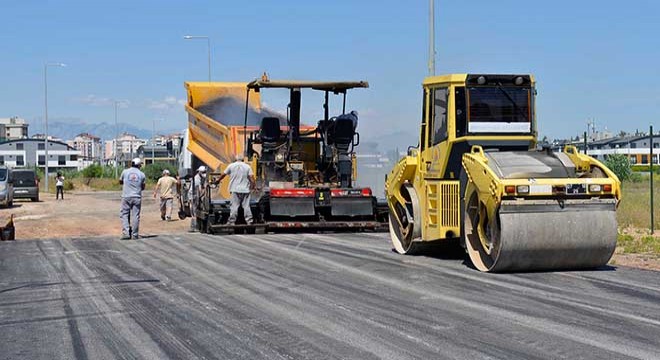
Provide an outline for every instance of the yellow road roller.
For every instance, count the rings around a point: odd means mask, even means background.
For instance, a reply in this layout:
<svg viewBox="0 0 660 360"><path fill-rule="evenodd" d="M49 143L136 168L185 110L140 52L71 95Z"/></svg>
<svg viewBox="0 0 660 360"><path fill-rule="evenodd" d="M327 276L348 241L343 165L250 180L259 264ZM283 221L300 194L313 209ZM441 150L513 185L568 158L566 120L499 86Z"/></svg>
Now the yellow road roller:
<svg viewBox="0 0 660 360"><path fill-rule="evenodd" d="M458 238L477 270L495 272L595 268L606 264L614 252L617 236L616 209L621 196L620 182L616 175L599 161L578 151L575 146L567 146L560 152L538 147L535 105L535 81L532 75L473 74L454 74L429 77L423 83L423 112L418 146L409 148L407 155L397 163L385 180L389 213L389 228L394 249L401 254L419 253L430 244Z"/></svg>

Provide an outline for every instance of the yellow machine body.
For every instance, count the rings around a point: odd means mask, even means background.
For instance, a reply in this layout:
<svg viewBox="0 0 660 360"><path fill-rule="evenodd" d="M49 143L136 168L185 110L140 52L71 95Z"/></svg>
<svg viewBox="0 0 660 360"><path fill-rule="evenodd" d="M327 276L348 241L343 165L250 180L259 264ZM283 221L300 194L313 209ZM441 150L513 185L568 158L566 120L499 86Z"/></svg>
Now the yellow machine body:
<svg viewBox="0 0 660 360"><path fill-rule="evenodd" d="M620 183L616 175L594 158L579 153L575 147L568 147L558 154L547 149L537 150L536 116L534 106L535 82L532 75L454 74L427 78L423 83L423 113L418 147L410 149L407 155L393 169L386 179L387 200L390 212L390 230L394 249L403 254L418 252L424 243L460 238L474 265L481 271L502 271L597 267L607 263L616 245L616 207L621 196Z"/></svg>

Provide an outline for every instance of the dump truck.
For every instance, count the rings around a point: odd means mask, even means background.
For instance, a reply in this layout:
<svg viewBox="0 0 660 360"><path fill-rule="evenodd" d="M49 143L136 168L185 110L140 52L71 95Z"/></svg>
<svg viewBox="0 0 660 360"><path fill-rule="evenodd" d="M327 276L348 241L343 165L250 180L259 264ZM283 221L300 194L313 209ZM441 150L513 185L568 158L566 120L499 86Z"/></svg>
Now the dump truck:
<svg viewBox="0 0 660 360"><path fill-rule="evenodd" d="M617 235L616 209L621 197L620 181L615 174L600 162L568 145L560 152L537 147L537 129L535 105L535 79L530 75L474 74L453 74L426 78L423 83L423 112L418 146L409 148L408 154L397 163L386 179L386 186L391 240L394 248L399 254L414 254L452 239L459 239L476 269L486 272L595 268L607 263L615 250Z"/></svg>
<svg viewBox="0 0 660 360"><path fill-rule="evenodd" d="M272 80L265 77L248 83L233 83L185 82L188 98L185 108L189 116L186 145L193 158L189 166L193 169L202 164L210 169L208 189L198 211L198 225L203 232L225 232L293 230L374 230L386 227L388 207L384 201L379 202L369 187L355 187L356 165L355 148L360 144L357 129L357 112L346 112L346 95L348 90L368 87L367 81L338 81L332 82L310 81ZM237 224L230 226L226 224L229 214L229 202L228 181L215 185L217 178L237 154L244 154L256 176L256 188L251 197L251 209L254 220L252 225L245 224L241 210ZM301 95L304 89L322 92L324 100L321 106L323 117L313 125L306 125L301 120ZM289 101L285 115L262 107L260 94L265 89L279 89L288 93ZM330 113L330 96L341 98L341 112L333 117Z"/></svg>

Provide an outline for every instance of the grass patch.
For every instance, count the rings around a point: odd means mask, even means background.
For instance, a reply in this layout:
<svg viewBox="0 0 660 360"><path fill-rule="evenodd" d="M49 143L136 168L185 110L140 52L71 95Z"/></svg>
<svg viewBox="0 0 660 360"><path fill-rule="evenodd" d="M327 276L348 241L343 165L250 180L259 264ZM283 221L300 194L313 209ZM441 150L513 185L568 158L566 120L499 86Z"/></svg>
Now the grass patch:
<svg viewBox="0 0 660 360"><path fill-rule="evenodd" d="M66 192L73 191L121 191L122 187L119 183L117 179L111 178L93 178L77 177L70 179L66 179L64 189ZM155 186L155 181L148 179L146 183L146 190L152 190ZM55 193L55 181L49 183L49 192ZM40 191L44 192L44 183L40 183Z"/></svg>
<svg viewBox="0 0 660 360"><path fill-rule="evenodd" d="M618 234L617 245L621 248L623 253L640 254L649 254L660 255L660 237L648 235L642 236L636 236L629 234Z"/></svg>
<svg viewBox="0 0 660 360"><path fill-rule="evenodd" d="M627 181L622 184L622 198L617 213L617 219L620 227L646 228L650 228L650 189L648 176L644 176L641 182L635 182ZM654 223L657 230L660 226L660 175L654 178Z"/></svg>

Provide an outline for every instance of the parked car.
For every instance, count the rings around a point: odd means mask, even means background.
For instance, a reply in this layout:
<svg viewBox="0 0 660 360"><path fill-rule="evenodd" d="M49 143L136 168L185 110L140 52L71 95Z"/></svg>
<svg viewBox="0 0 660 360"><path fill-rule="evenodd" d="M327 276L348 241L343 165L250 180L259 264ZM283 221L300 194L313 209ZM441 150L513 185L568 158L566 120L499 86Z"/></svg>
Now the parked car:
<svg viewBox="0 0 660 360"><path fill-rule="evenodd" d="M0 206L9 207L13 205L13 187L12 170L5 166L0 166Z"/></svg>
<svg viewBox="0 0 660 360"><path fill-rule="evenodd" d="M35 170L31 169L12 169L13 185L13 195L14 199L30 199L33 201L39 201L39 196L38 179Z"/></svg>

